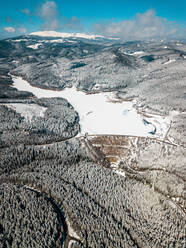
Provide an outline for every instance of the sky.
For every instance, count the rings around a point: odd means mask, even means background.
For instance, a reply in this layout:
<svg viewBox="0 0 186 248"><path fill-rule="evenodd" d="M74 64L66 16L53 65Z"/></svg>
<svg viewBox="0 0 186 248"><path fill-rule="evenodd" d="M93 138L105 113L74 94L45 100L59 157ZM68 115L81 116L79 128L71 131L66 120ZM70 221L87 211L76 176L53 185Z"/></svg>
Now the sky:
<svg viewBox="0 0 186 248"><path fill-rule="evenodd" d="M61 32L68 32L91 33L104 35L110 37L118 37L127 40L139 40L156 38L173 37L181 38L186 36L186 0L102 0L20 0L1 0L0 6L0 38L12 37L15 36L43 30L53 30Z"/></svg>

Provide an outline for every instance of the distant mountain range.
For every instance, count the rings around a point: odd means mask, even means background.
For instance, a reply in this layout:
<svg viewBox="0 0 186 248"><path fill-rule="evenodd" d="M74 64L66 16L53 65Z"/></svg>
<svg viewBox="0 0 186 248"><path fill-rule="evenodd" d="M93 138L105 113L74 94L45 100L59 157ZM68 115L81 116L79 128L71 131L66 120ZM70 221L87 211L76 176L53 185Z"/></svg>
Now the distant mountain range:
<svg viewBox="0 0 186 248"><path fill-rule="evenodd" d="M133 97L139 97L139 100L146 99L146 107L149 103L150 107L156 108L157 103L156 99L158 99L158 103L163 111L167 111L173 109L176 103L178 95L184 99L182 88L184 84L185 73L184 66L186 59L186 43L182 41L141 42L143 41L124 42L120 40L112 39L97 35L62 33L51 31L43 31L0 41L0 51L1 65L5 64L9 71L13 74L24 78L33 85L44 88L57 89L57 90L74 86L78 89L91 93L102 91L117 91L119 96L126 99ZM169 83L173 80L179 80L180 87L175 83ZM160 94L152 89L161 87ZM165 98L171 104L164 104ZM162 88L161 84L171 89L167 91L166 87ZM179 77L177 71L180 71Z"/></svg>
<svg viewBox="0 0 186 248"><path fill-rule="evenodd" d="M29 34L29 35L45 37L53 37L70 38L71 37L75 38L79 38L92 39L105 38L104 36L98 35L89 35L81 33L62 33L54 31L42 31L38 32L34 32Z"/></svg>

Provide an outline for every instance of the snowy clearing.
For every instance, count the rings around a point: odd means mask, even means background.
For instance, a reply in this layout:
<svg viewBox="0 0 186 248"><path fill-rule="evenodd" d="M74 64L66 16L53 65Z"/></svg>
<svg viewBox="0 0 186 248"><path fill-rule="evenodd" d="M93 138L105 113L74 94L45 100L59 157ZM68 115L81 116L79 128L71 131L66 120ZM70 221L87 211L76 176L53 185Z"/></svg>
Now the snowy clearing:
<svg viewBox="0 0 186 248"><path fill-rule="evenodd" d="M113 168L113 172L123 177L126 177L125 172L123 170L119 169Z"/></svg>
<svg viewBox="0 0 186 248"><path fill-rule="evenodd" d="M28 104L16 103L13 103L9 104L2 104L0 105L4 105L16 111L16 112L22 114L20 115L26 119L26 121L30 121L35 117L44 117L44 115L47 109L46 107L43 107L36 104Z"/></svg>
<svg viewBox="0 0 186 248"><path fill-rule="evenodd" d="M136 52L129 54L132 55L139 55L144 54L144 51L136 51Z"/></svg>
<svg viewBox="0 0 186 248"><path fill-rule="evenodd" d="M114 103L110 100L115 100L113 93L108 93L86 94L80 91L77 91L75 87L71 88L67 88L61 91L56 91L43 89L31 86L28 82L19 77L13 77L14 82L13 86L19 90L31 92L37 97L40 98L44 97L48 98L55 97L61 97L67 99L72 105L79 114L80 118L81 133L82 135L86 133L93 134L106 134L123 135L127 135L149 137L155 137L163 139L169 127L170 123L170 117L154 116L149 118L145 118L140 114L136 110L133 106L133 102L120 102Z"/></svg>
<svg viewBox="0 0 186 248"><path fill-rule="evenodd" d="M36 44L27 46L28 48L37 49L39 48L40 45L41 47L42 43L38 43Z"/></svg>

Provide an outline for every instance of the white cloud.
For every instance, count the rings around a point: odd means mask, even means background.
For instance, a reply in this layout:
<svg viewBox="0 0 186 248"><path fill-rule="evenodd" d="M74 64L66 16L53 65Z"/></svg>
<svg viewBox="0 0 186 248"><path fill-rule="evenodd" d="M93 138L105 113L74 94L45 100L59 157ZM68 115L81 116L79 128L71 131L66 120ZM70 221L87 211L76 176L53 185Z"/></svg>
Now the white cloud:
<svg viewBox="0 0 186 248"><path fill-rule="evenodd" d="M39 15L44 21L43 29L44 28L46 30L57 30L59 27L59 23L58 19L59 13L56 3L53 1L46 1L41 7L40 12L39 10Z"/></svg>
<svg viewBox="0 0 186 248"><path fill-rule="evenodd" d="M11 33L15 32L15 29L12 27L5 27L4 30Z"/></svg>
<svg viewBox="0 0 186 248"><path fill-rule="evenodd" d="M41 5L39 9L37 9L36 13L38 17L40 17L43 21L42 29L46 31L66 30L83 30L83 27L80 21L76 16L72 16L71 18L63 16L61 14L55 1L47 1Z"/></svg>
<svg viewBox="0 0 186 248"><path fill-rule="evenodd" d="M123 38L121 39L128 40L140 40L159 37L163 38L168 36L173 35L177 32L177 29L174 24L168 21L164 18L156 16L156 12L153 10L149 10L142 14L140 13L136 14L136 16L134 20L126 20L118 22L112 22L108 24L95 24L94 29L98 32L107 36L116 37Z"/></svg>
<svg viewBox="0 0 186 248"><path fill-rule="evenodd" d="M41 8L40 15L42 18L47 20L48 19L55 18L58 14L57 6L55 2L53 1L48 1L44 3Z"/></svg>

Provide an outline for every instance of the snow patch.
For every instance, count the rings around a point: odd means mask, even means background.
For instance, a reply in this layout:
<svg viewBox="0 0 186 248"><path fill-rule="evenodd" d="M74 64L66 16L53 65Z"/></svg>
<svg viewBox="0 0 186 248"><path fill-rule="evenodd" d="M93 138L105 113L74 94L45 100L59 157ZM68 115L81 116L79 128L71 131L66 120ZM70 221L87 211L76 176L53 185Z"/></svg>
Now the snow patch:
<svg viewBox="0 0 186 248"><path fill-rule="evenodd" d="M166 116L152 115L148 114L149 117L144 119L147 120L153 124L155 128L156 133L155 133L154 137L156 137L160 139L164 140L165 136L166 136L167 132L169 129L171 121L171 116L169 115L170 116Z"/></svg>
<svg viewBox="0 0 186 248"><path fill-rule="evenodd" d="M173 59L171 60L170 60L164 63L165 64L169 64L176 61L177 60Z"/></svg>
<svg viewBox="0 0 186 248"><path fill-rule="evenodd" d="M123 53L127 55L140 55L144 54L144 51L140 51L132 52L128 50L123 52Z"/></svg>
<svg viewBox="0 0 186 248"><path fill-rule="evenodd" d="M120 40L120 38L119 38L118 38L111 37L106 39L110 40Z"/></svg>
<svg viewBox="0 0 186 248"><path fill-rule="evenodd" d="M20 42L24 41L25 42L29 40L26 39L18 39L14 40L10 40L13 42Z"/></svg>
<svg viewBox="0 0 186 248"><path fill-rule="evenodd" d="M40 45L41 47L42 43L38 43L36 44L27 46L28 48L37 49L39 48Z"/></svg>
<svg viewBox="0 0 186 248"><path fill-rule="evenodd" d="M116 169L112 170L117 174L124 177L126 176L124 171L122 170Z"/></svg>
<svg viewBox="0 0 186 248"><path fill-rule="evenodd" d="M66 42L62 39L56 39L48 41L50 43L62 43Z"/></svg>
<svg viewBox="0 0 186 248"><path fill-rule="evenodd" d="M139 55L144 54L144 51L136 51L136 52L129 54L132 55Z"/></svg>
<svg viewBox="0 0 186 248"><path fill-rule="evenodd" d="M125 177L126 177L126 176L125 172L121 169L118 168L118 166L119 162L115 163L111 163L111 167L113 172L118 175Z"/></svg>
<svg viewBox="0 0 186 248"><path fill-rule="evenodd" d="M83 50L84 53L88 54L88 50Z"/></svg>

